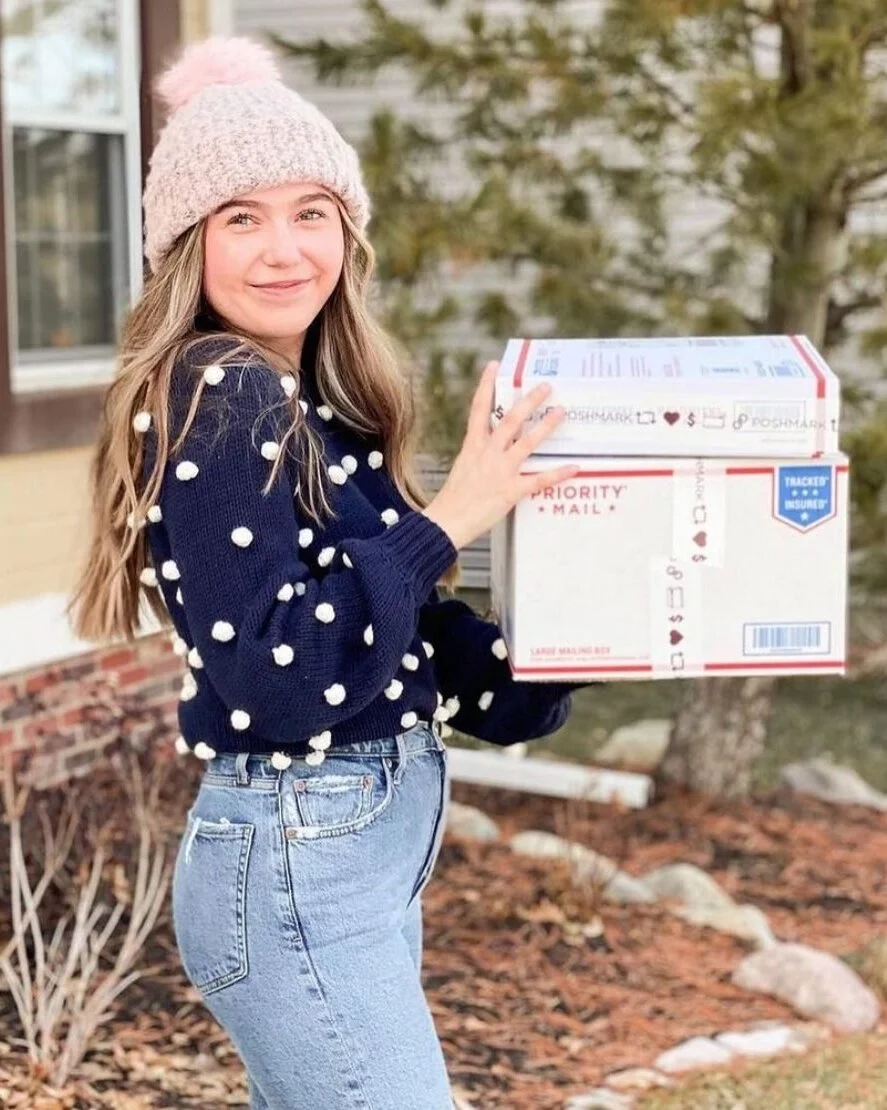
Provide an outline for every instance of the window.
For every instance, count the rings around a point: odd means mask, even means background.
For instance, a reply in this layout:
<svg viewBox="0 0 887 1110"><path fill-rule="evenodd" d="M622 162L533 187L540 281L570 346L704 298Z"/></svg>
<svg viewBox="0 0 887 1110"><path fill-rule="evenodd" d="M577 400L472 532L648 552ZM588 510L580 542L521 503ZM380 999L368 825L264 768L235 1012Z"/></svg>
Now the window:
<svg viewBox="0 0 887 1110"><path fill-rule="evenodd" d="M119 321L141 281L138 2L134 0L0 0L0 70L2 77L9 326L12 352L11 382L14 393L75 388L107 381L113 373L114 348Z"/></svg>

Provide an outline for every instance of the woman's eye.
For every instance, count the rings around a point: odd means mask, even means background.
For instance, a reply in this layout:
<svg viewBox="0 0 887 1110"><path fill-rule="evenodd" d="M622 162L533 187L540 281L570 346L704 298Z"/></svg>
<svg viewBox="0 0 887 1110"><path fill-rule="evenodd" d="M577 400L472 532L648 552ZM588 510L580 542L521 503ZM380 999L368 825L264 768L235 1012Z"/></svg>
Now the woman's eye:
<svg viewBox="0 0 887 1110"><path fill-rule="evenodd" d="M228 225L239 225L241 226L247 224L251 218L249 213L245 212L237 212L229 218Z"/></svg>
<svg viewBox="0 0 887 1110"><path fill-rule="evenodd" d="M307 209L299 212L299 219L306 218L310 221L325 218L325 214L323 211L316 209Z"/></svg>

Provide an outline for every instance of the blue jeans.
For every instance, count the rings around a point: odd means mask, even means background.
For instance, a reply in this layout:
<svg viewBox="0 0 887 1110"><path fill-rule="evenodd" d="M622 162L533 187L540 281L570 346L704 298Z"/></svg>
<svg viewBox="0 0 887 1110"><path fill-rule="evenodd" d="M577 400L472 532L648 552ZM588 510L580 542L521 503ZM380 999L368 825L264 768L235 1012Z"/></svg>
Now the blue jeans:
<svg viewBox="0 0 887 1110"><path fill-rule="evenodd" d="M173 916L177 945L188 978L236 1046L248 1073L252 1110L450 1110L452 1102L443 1054L421 983L422 931L421 893L430 878L442 841L449 790L445 746L431 727L421 723L404 734L329 750L325 761L315 768L296 758L286 770L276 770L265 755L218 755L207 766L178 849L173 885Z"/></svg>

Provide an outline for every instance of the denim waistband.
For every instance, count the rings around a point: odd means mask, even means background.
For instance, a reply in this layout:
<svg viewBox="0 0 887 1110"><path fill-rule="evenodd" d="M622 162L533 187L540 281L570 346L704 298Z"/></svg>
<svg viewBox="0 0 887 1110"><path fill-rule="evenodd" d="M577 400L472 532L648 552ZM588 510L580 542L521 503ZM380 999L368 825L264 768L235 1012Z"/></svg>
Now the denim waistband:
<svg viewBox="0 0 887 1110"><path fill-rule="evenodd" d="M410 754L430 750L442 750L444 746L437 725L421 722L407 731L391 736L333 746L327 750L327 758L363 759L373 756L397 756L400 763ZM220 753L206 763L203 779L215 782L229 782L233 784L271 784L277 781L284 772L274 767L271 761L271 753ZM301 757L293 756L293 763L297 762Z"/></svg>

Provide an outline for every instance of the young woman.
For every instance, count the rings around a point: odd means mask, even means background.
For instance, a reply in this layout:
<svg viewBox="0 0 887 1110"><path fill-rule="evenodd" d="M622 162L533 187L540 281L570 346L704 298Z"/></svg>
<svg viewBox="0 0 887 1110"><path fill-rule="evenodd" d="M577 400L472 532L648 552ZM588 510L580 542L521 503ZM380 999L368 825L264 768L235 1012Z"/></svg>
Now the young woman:
<svg viewBox="0 0 887 1110"><path fill-rule="evenodd" d="M573 473L569 467L521 477L521 464L563 417L557 410L522 432L546 391L532 392L490 430L494 365L486 368L472 405L464 444L441 491L429 504L420 493L409 462L414 419L407 382L365 303L373 256L364 235L369 209L356 155L321 112L282 85L270 54L249 40L209 40L191 47L157 84L171 114L153 155L144 201L149 279L123 330L120 372L109 389L93 472L93 532L88 561L71 603L75 629L85 639L133 638L143 599L167 628L186 667L181 693L178 748L206 762L181 841L173 884L174 925L185 972L236 1045L248 1071L253 1110L447 1110L451 1103L443 1056L421 985L421 900L439 851L449 790L442 723L502 746L551 733L566 720L571 686L513 683L499 630L436 587L452 580L457 551L502 518L518 500Z"/></svg>

